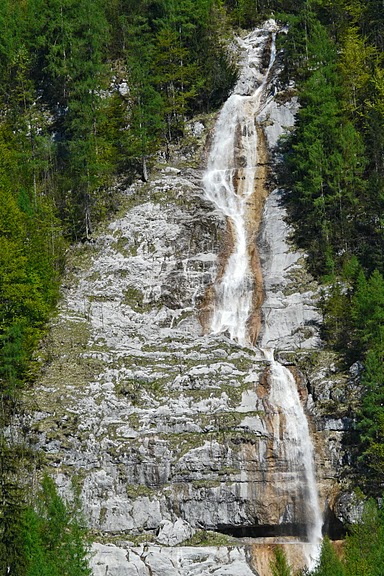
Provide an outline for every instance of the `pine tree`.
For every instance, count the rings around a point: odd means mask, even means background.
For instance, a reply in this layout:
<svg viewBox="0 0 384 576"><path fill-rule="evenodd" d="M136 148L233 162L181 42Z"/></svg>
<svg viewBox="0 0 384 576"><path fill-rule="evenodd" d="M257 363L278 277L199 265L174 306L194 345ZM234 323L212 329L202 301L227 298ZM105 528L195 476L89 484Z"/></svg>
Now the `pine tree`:
<svg viewBox="0 0 384 576"><path fill-rule="evenodd" d="M343 39L343 51L340 58L340 69L343 80L343 97L347 111L352 116L362 115L363 109L367 95L367 91L370 77L370 65L376 54L375 48L367 43L360 35L357 27L349 27Z"/></svg>
<svg viewBox="0 0 384 576"><path fill-rule="evenodd" d="M29 507L24 516L24 530L23 534L27 564L26 576L82 576L90 576L91 572L88 565L88 556L89 552L84 529L81 528L78 517L78 510L71 511L58 494L52 479L47 476L43 480L41 489L38 495L35 507Z"/></svg>
<svg viewBox="0 0 384 576"><path fill-rule="evenodd" d="M334 275L345 256L361 251L361 246L354 240L355 224L355 215L359 208L359 203L365 196L364 170L365 166L365 154L363 142L353 125L344 118L339 103L340 89L336 72L336 55L334 47L322 25L314 20L314 15L306 19L311 23L305 58L307 72L302 72L301 99L302 104L286 161L289 171L292 213L297 232L297 238L310 253L313 270L318 273Z"/></svg>
<svg viewBox="0 0 384 576"><path fill-rule="evenodd" d="M271 562L270 565L272 576L291 576L292 574L291 570L286 557L284 550L280 547L276 547L274 550L274 558Z"/></svg>
<svg viewBox="0 0 384 576"><path fill-rule="evenodd" d="M384 280L382 275L376 269L367 281L364 274L361 272L357 280L357 284L353 300L352 315L359 342L361 342L363 351L373 348L381 348L383 344L384 312Z"/></svg>
<svg viewBox="0 0 384 576"><path fill-rule="evenodd" d="M127 113L126 123L128 123L130 128L127 144L129 157L138 160L141 165L141 177L146 181L148 177L147 160L158 149L163 129L163 100L154 87L153 73L154 65L154 41L148 21L139 15L124 21L124 33L126 37L125 48L125 59L129 82L130 91L129 95L130 109Z"/></svg>
<svg viewBox="0 0 384 576"><path fill-rule="evenodd" d="M380 511L374 501L370 500L365 505L361 522L350 527L350 533L347 537L346 541L345 552L346 576L382 576L384 569L384 524L382 511Z"/></svg>
<svg viewBox="0 0 384 576"><path fill-rule="evenodd" d="M188 51L181 43L178 33L168 25L163 25L157 34L155 47L154 66L156 73L156 87L163 100L163 112L166 124L165 139L167 143L179 138L183 134L185 117L189 110L188 103L196 94L196 89L194 82L197 72L195 63L189 62Z"/></svg>
<svg viewBox="0 0 384 576"><path fill-rule="evenodd" d="M82 0L78 2L71 0L51 0L42 3L41 0L32 0L36 11L41 8L41 16L37 23L39 27L33 45L38 54L35 65L40 67L41 72L36 74L46 103L55 114L55 130L58 135L57 161L60 172L59 184L61 192L58 202L62 219L66 220L69 233L76 237L89 236L92 231L92 208L98 197L97 191L105 182L106 175L110 174L110 167L104 164L106 155L102 153L104 144L98 132L102 108L101 96L104 80L104 65L108 40L108 25L105 15L105 6L102 0Z"/></svg>
<svg viewBox="0 0 384 576"><path fill-rule="evenodd" d="M22 460L23 456L20 452L20 447L10 445L9 438L4 437L4 421L9 422L9 402L4 415L5 408L2 394L0 400L0 572L1 576L26 576L26 561L22 536L23 526L23 517L25 509L25 494L20 482L20 475L22 468Z"/></svg>
<svg viewBox="0 0 384 576"><path fill-rule="evenodd" d="M346 576L346 573L343 564L338 557L331 543L328 538L324 538L321 549L320 560L319 558L318 566L311 572L311 576Z"/></svg>

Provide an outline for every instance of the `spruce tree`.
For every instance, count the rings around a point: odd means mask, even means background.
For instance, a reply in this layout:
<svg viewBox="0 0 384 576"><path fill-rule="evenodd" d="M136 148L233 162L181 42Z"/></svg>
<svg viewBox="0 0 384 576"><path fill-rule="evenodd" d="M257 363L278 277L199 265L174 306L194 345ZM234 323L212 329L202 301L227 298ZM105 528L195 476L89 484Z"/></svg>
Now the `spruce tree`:
<svg viewBox="0 0 384 576"><path fill-rule="evenodd" d="M311 576L346 576L345 569L342 562L338 557L329 539L325 537L322 543L320 556L318 564L316 568L310 572Z"/></svg>
<svg viewBox="0 0 384 576"><path fill-rule="evenodd" d="M373 500L369 500L365 505L361 522L350 527L350 533L347 537L346 541L345 552L346 576L381 576L384 572L384 524L382 511L378 509L376 504Z"/></svg>
<svg viewBox="0 0 384 576"><path fill-rule="evenodd" d="M88 562L89 556L89 551L84 529L80 525L77 508L72 511L59 495L52 479L46 476L43 480L35 505L28 508L24 516L24 528L23 535L27 565L26 576L91 576Z"/></svg>
<svg viewBox="0 0 384 576"><path fill-rule="evenodd" d="M274 559L271 561L270 565L272 576L293 576L287 559L284 550L280 547L274 547Z"/></svg>

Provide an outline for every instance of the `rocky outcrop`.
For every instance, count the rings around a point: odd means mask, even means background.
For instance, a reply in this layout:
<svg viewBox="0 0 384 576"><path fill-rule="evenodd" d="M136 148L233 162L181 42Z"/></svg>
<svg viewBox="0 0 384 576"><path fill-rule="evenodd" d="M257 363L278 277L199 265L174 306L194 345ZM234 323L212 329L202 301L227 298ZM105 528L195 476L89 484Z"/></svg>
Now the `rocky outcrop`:
<svg viewBox="0 0 384 576"><path fill-rule="evenodd" d="M114 220L100 229L91 242L71 248L58 314L41 349L42 374L28 398L32 412L30 423L33 442L43 453L61 491L70 497L74 481L80 492L84 513L96 539L92 563L94 576L173 575L251 575L260 570L247 537L299 534L301 529L299 497L288 488L286 463L276 457L268 394L268 367L263 354L252 347L240 346L223 335L204 335L197 311L216 276L225 227L223 219L205 199L201 184L202 157L210 119L202 118L190 125L188 154L179 152L172 167L160 162L149 183L136 183L119 193L120 211ZM341 441L349 414L335 415L331 408L336 388L343 394L345 380L330 371L329 358L320 348L318 328L321 319L316 307L318 288L305 270L305 256L291 245L280 191L274 191L266 201L260 239L265 295L263 307L264 328L261 335L262 346L277 348L282 363L292 366L307 412L312 414L312 426L317 448L317 462L323 510L334 506L337 482L344 459ZM270 99L260 117L271 148L285 128L293 122L296 103L291 100L279 104ZM278 88L271 84L271 94Z"/></svg>
<svg viewBox="0 0 384 576"><path fill-rule="evenodd" d="M183 547L175 549L155 547L150 548L143 546L139 548L125 547L118 547L111 545L99 545L94 546L94 557L92 563L94 576L178 576L182 574L186 576L207 576L211 575L220 576L254 576L255 572L248 563L247 556L244 548L236 547L231 548L223 547Z"/></svg>

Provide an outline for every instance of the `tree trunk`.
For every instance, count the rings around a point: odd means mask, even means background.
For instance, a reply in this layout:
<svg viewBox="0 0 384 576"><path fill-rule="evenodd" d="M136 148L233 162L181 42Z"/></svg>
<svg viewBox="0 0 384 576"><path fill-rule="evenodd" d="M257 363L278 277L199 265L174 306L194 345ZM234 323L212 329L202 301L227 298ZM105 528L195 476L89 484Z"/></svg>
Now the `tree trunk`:
<svg viewBox="0 0 384 576"><path fill-rule="evenodd" d="M85 233L87 241L90 237L92 233L92 227L90 209L90 197L88 193L85 196Z"/></svg>
<svg viewBox="0 0 384 576"><path fill-rule="evenodd" d="M148 180L147 159L143 154L142 159L142 180L145 182L149 181Z"/></svg>

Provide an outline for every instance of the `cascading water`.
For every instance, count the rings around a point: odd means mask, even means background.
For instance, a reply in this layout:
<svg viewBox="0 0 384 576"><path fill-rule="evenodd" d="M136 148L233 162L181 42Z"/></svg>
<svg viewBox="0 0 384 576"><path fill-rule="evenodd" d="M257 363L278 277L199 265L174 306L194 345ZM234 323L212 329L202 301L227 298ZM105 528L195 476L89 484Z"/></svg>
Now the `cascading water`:
<svg viewBox="0 0 384 576"><path fill-rule="evenodd" d="M307 542L304 550L309 568L313 568L318 559L322 534L322 517L319 504L315 474L313 448L307 421L294 378L290 371L274 359L273 350L264 350L264 354L270 362L270 374L271 388L268 401L274 406L274 432L275 444L274 449L278 452L283 452L282 457L286 460L288 468L296 471L292 478L293 490L299 486L303 492L303 500L306 507L305 516L307 520L306 535ZM284 423L281 428L281 413L284 418ZM301 469L302 471L299 478L296 472Z"/></svg>
<svg viewBox="0 0 384 576"><path fill-rule="evenodd" d="M227 263L225 271L220 281L215 287L216 296L211 328L213 333L229 332L230 337L243 345L249 340L247 332L247 322L251 309L253 286L253 277L250 269L249 246L246 223L246 202L254 191L257 160L257 136L255 120L270 72L275 59L275 33L273 33L269 66L260 85L251 96L241 96L235 92L224 105L218 120L213 143L208 162L208 167L203 179L206 195L229 220L234 240L234 250Z"/></svg>
<svg viewBox="0 0 384 576"><path fill-rule="evenodd" d="M251 247L254 237L249 231L247 209L250 197L254 194L258 160L257 156L258 140L256 125L256 117L261 111L267 96L268 81L275 58L275 24L270 20L262 34L244 40L243 45L249 57L244 67L251 77L250 81L259 81L259 86L251 94L243 95L244 76L237 84L233 94L224 105L218 120L206 172L203 179L206 195L222 213L226 217L229 230L233 239L233 249L222 274L215 284L214 307L211 322L211 333L226 333L242 345L251 345L248 323L252 310L255 276L251 266ZM307 421L292 373L273 359L273 350L263 351L270 364L270 375L271 387L269 401L273 414L274 448L286 462L293 489L302 493L305 510L306 528L306 541L303 545L308 567L312 568L317 561L321 536L322 520L317 493L312 444ZM271 38L269 67L260 79L255 74L255 69L260 68L262 52Z"/></svg>

